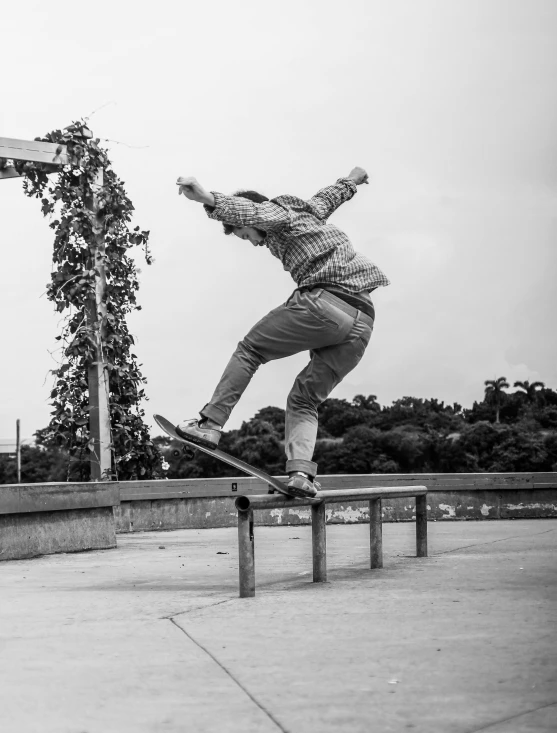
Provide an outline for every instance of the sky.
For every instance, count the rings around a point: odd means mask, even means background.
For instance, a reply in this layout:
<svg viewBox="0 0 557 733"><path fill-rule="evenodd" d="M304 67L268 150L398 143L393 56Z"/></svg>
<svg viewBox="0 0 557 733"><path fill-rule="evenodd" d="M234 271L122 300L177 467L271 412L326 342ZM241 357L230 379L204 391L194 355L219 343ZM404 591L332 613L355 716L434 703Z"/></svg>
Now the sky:
<svg viewBox="0 0 557 733"><path fill-rule="evenodd" d="M3 72L0 136L30 140L84 117L104 145L136 208L134 224L151 231L152 267L140 262L140 310L128 319L147 384L147 423L154 411L176 420L195 416L209 398L235 346L258 319L289 297L296 284L267 250L222 234L220 225L207 219L201 206L177 196L176 177L193 175L209 190L230 193L240 188L254 188L271 197L289 192L306 199L358 165L368 170L370 181L330 219L350 236L355 248L380 266L393 283L373 293L377 317L372 341L361 363L331 395L340 399L373 393L384 406L406 394L469 406L483 396L484 380L505 376L509 382L527 379L557 388L557 344L554 322L557 311L557 4L552 0L289 0L278 3L239 1L133 3L100 0L91 6L60 1L11 3L6 28L24 28L26 32L4 34L0 50ZM39 202L25 197L19 179L0 180L0 304L3 334L0 367L0 438L12 437L19 417L24 438L49 422L49 396L61 322L44 294L51 269L52 231L41 215ZM226 426L234 429L266 405L284 406L291 383L308 361L307 353L261 367Z"/></svg>

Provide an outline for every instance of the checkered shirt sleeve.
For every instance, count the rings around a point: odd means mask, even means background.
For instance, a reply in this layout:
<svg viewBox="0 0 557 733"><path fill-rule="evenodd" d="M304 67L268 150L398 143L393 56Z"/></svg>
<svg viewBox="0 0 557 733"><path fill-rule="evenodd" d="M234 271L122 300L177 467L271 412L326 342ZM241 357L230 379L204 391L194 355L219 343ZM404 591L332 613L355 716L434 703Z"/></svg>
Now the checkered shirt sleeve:
<svg viewBox="0 0 557 733"><path fill-rule="evenodd" d="M337 183L323 188L314 195L308 202L316 217L322 220L327 220L341 204L352 198L357 191L357 185L352 179L344 178L339 178Z"/></svg>
<svg viewBox="0 0 557 733"><path fill-rule="evenodd" d="M288 227L291 221L291 216L288 210L270 201L257 204L238 196L227 196L217 192L211 192L215 200L215 207L204 206L209 217L232 226L243 227L253 227L268 231L277 231Z"/></svg>

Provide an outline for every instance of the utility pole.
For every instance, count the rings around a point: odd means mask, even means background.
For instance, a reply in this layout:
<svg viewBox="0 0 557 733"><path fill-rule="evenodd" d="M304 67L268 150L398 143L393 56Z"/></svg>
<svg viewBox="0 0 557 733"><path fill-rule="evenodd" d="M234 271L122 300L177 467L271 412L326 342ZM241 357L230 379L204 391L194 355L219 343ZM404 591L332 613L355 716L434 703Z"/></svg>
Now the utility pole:
<svg viewBox="0 0 557 733"><path fill-rule="evenodd" d="M21 453L20 430L20 419L16 419L16 450L17 472L17 483L20 484L21 482Z"/></svg>

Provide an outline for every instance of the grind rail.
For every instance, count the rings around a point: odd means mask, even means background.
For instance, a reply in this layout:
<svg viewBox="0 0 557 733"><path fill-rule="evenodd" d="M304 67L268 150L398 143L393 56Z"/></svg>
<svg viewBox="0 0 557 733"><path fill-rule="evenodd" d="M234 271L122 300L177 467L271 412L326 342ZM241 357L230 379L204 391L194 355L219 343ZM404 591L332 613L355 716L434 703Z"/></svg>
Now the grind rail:
<svg viewBox="0 0 557 733"><path fill-rule="evenodd" d="M235 502L238 513L239 572L239 594L240 598L255 597L254 510L261 509L286 508L311 505L312 525L313 582L327 582L326 543L326 504L365 500L369 500L370 534L370 569L383 567L382 531L382 498L416 498L416 557L427 557L427 488L423 486L402 486L400 487L351 489L347 490L321 490L314 498L297 499L278 494L239 496Z"/></svg>

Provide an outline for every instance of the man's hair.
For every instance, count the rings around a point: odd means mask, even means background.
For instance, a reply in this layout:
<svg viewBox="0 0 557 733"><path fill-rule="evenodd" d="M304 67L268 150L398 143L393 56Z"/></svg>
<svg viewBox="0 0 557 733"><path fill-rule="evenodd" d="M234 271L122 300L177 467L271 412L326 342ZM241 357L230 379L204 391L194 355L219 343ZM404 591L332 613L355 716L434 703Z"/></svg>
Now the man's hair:
<svg viewBox="0 0 557 733"><path fill-rule="evenodd" d="M262 203L270 199L262 194L261 194L256 191L250 190L243 191L237 191L232 195L236 197L241 197L249 200L255 203ZM232 234L234 230L234 226L229 224L223 223L223 228L226 235Z"/></svg>

